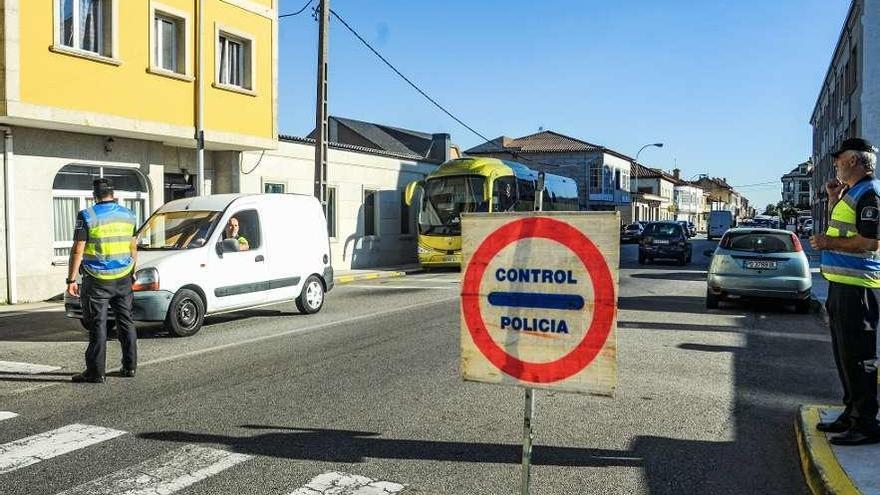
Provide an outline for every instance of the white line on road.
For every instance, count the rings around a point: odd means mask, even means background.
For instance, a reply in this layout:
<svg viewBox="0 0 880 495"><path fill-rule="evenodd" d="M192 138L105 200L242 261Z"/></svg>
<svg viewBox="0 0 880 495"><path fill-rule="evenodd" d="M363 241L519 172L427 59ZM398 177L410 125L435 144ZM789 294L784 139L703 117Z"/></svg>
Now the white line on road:
<svg viewBox="0 0 880 495"><path fill-rule="evenodd" d="M384 481L378 481L362 476L338 472L328 472L313 478L309 483L288 495L379 495L394 494L403 490L404 486L400 484Z"/></svg>
<svg viewBox="0 0 880 495"><path fill-rule="evenodd" d="M293 329L278 333L243 340L169 356L139 362L139 367L183 359L233 348L258 342L284 337L294 334L320 330L340 325L360 322L374 318L382 317L400 312L405 312L456 300L458 296L437 299L430 301L349 318L332 321L316 325ZM39 384L14 390L1 396L11 396L57 386L61 382Z"/></svg>
<svg viewBox="0 0 880 495"><path fill-rule="evenodd" d="M282 332L214 346L156 359L141 362L138 366L150 365L162 363L238 347L258 342L284 337L294 334L320 330L326 328L346 324L355 323L400 312L405 312L420 308L450 301L457 297L438 299L428 302L419 303L364 315L324 323L316 325L293 329Z"/></svg>
<svg viewBox="0 0 880 495"><path fill-rule="evenodd" d="M187 487L247 460L252 456L195 445L186 445L178 449L102 477L63 492L58 495L167 495Z"/></svg>
<svg viewBox="0 0 880 495"><path fill-rule="evenodd" d="M58 456L123 435L127 432L102 427L79 424L72 424L61 428L0 445L0 474L6 473Z"/></svg>
<svg viewBox="0 0 880 495"><path fill-rule="evenodd" d="M11 419L18 416L18 414L12 412L6 411L0 411L0 421L8 419Z"/></svg>
<svg viewBox="0 0 880 495"><path fill-rule="evenodd" d="M420 290L430 289L443 290L454 290L458 288L454 286L433 286L411 285L366 285L348 284L347 287L370 289L397 289Z"/></svg>
<svg viewBox="0 0 880 495"><path fill-rule="evenodd" d="M21 374L28 374L32 375L61 369L61 367L56 366L44 365L21 362L0 361L0 373Z"/></svg>

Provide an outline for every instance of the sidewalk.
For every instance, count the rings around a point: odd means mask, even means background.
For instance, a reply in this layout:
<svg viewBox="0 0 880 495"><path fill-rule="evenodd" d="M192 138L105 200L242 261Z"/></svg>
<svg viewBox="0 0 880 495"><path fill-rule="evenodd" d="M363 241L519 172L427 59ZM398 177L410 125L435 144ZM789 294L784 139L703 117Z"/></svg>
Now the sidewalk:
<svg viewBox="0 0 880 495"><path fill-rule="evenodd" d="M799 410L795 423L795 427L802 468L806 481L813 494L880 494L880 444L852 447L842 447L831 445L827 434L817 431L815 426L818 422L836 418L842 412L842 407L803 405ZM821 304L820 313L824 320L828 321L827 313L824 307L828 293L828 283L819 272L820 258L818 253L811 250L808 243L802 241L810 263L813 285L813 297Z"/></svg>
<svg viewBox="0 0 880 495"><path fill-rule="evenodd" d="M838 494L842 495L859 494L880 494L880 444L844 447L832 445L828 440L828 435L816 430L815 425L820 421L834 420L843 409L839 407L819 406L801 406L795 422L795 427L801 463L806 482L813 494Z"/></svg>
<svg viewBox="0 0 880 495"><path fill-rule="evenodd" d="M339 270L334 273L334 281L337 285L350 283L359 281L380 279L402 277L409 273L419 272L422 268L417 264L410 264L408 265L403 265L365 269Z"/></svg>

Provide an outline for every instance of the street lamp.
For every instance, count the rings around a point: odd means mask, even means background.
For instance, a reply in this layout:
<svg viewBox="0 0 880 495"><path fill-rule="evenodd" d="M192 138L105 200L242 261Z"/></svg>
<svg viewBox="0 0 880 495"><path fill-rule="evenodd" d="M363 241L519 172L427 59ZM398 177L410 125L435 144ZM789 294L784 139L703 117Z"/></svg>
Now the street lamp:
<svg viewBox="0 0 880 495"><path fill-rule="evenodd" d="M635 162L635 193L638 194L638 171L639 173L638 164L638 158L641 152L645 149L649 147L655 147L662 148L664 143L652 143L642 146L638 151L636 155ZM631 199L631 204L632 222L634 223L636 220L635 208Z"/></svg>

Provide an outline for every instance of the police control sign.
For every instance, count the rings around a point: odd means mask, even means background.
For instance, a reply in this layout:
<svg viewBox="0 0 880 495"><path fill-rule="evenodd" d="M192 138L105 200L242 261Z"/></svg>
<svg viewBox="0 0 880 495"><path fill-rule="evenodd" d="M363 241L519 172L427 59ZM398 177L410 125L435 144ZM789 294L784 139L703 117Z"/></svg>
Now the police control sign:
<svg viewBox="0 0 880 495"><path fill-rule="evenodd" d="M616 384L616 326L619 247L619 217L617 212L544 212L507 214L467 214L462 217L461 359L460 370L465 380L613 396Z"/></svg>

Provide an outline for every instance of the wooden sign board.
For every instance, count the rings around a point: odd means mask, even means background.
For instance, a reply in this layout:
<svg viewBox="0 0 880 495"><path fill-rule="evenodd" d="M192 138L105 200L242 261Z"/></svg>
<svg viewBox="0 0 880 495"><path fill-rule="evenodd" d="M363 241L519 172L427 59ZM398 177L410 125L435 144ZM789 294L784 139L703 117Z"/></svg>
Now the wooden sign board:
<svg viewBox="0 0 880 495"><path fill-rule="evenodd" d="M464 380L612 396L616 386L616 332L619 254L619 212L523 212L523 213L462 214L461 373Z"/></svg>

